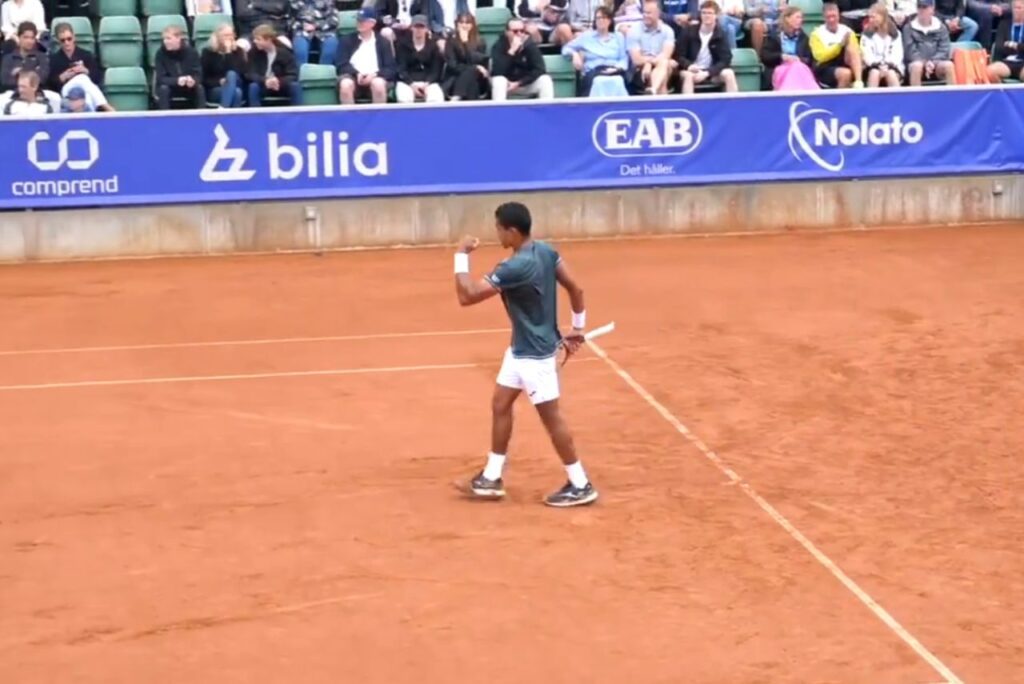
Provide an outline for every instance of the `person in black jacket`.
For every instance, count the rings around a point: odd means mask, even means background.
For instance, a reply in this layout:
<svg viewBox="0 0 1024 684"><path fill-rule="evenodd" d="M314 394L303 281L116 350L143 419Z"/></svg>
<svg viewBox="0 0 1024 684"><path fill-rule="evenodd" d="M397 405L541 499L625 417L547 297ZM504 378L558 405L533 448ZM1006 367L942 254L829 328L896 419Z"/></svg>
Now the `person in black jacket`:
<svg viewBox="0 0 1024 684"><path fill-rule="evenodd" d="M445 50L447 75L444 88L452 101L480 99L487 91L489 84L488 58L485 40L480 37L475 17L468 12L458 15L454 33L447 42Z"/></svg>
<svg viewBox="0 0 1024 684"><path fill-rule="evenodd" d="M339 84L339 99L342 104L354 104L356 99L370 97L375 104L386 103L389 88L395 81L398 72L391 42L375 33L376 13L373 8L363 7L357 17L357 33L344 36L340 42L337 60L337 71L340 77Z"/></svg>
<svg viewBox="0 0 1024 684"><path fill-rule="evenodd" d="M288 97L292 105L300 105L302 98L301 86L298 79L299 73L297 61L291 50L278 39L276 30L272 26L265 24L256 27L253 31L253 44L249 56L249 76L248 103L250 107L261 107L264 99L269 94Z"/></svg>
<svg viewBox="0 0 1024 684"><path fill-rule="evenodd" d="M173 97L188 99L194 108L201 109L205 108L206 102L202 81L200 58L196 50L185 42L183 30L177 26L169 26L162 31L163 45L156 53L154 71L156 94L159 110L170 110Z"/></svg>
<svg viewBox="0 0 1024 684"><path fill-rule="evenodd" d="M951 37L957 36L959 41L973 41L977 35L981 40L979 41L988 48L991 39L992 25L991 21L984 27L988 33L979 36L979 22L966 15L967 5L966 0L934 0L935 14L946 26L949 31Z"/></svg>
<svg viewBox="0 0 1024 684"><path fill-rule="evenodd" d="M705 0L700 7L700 23L682 28L675 49L675 60L678 64L683 94L692 94L696 85L707 82L723 86L726 92L734 92L738 90L735 74L731 68L732 51L724 31L718 21L719 8L715 0Z"/></svg>
<svg viewBox="0 0 1024 684"><path fill-rule="evenodd" d="M1013 0L1011 8L1011 15L1000 22L996 35L994 46L994 59L987 67L989 82L997 84L1001 83L1003 78L1010 78L1021 80L1024 73L1024 0Z"/></svg>
<svg viewBox="0 0 1024 684"><path fill-rule="evenodd" d="M492 49L492 99L499 101L506 100L510 94L528 97L535 96L541 99L554 99L554 83L547 73L543 57L538 46L527 34L523 20L518 18L512 18L507 23L505 32L495 43Z"/></svg>
<svg viewBox="0 0 1024 684"><path fill-rule="evenodd" d="M243 79L248 68L246 52L237 45L234 27L229 23L224 23L211 34L208 45L203 50L201 57L203 84L208 100L218 102L221 108L230 108L241 107L243 102Z"/></svg>
<svg viewBox="0 0 1024 684"><path fill-rule="evenodd" d="M73 88L79 88L84 91L87 111L115 111L109 104L101 87L103 74L93 54L77 46L75 34L71 26L65 23L58 23L53 32L61 48L50 57L50 76L48 86L50 90L60 93L65 99Z"/></svg>
<svg viewBox="0 0 1024 684"><path fill-rule="evenodd" d="M802 29L803 14L799 6L791 5L784 9L775 30L765 37L762 52L762 62L765 68L762 82L772 89L774 70L786 61L797 60L812 69L813 59L808 36Z"/></svg>
<svg viewBox="0 0 1024 684"><path fill-rule="evenodd" d="M50 69L48 53L39 50L38 33L36 26L30 22L24 22L18 25L18 48L4 55L0 63L0 91L13 90L17 88L19 73L23 71L34 71L38 76L41 84L47 83Z"/></svg>
<svg viewBox="0 0 1024 684"><path fill-rule="evenodd" d="M412 29L410 38L398 41L396 48L396 58L398 69L398 80L395 91L398 103L411 103L416 101L441 102L445 99L440 82L444 65L443 56L436 43L429 35L427 18L423 15L417 15L412 18Z"/></svg>

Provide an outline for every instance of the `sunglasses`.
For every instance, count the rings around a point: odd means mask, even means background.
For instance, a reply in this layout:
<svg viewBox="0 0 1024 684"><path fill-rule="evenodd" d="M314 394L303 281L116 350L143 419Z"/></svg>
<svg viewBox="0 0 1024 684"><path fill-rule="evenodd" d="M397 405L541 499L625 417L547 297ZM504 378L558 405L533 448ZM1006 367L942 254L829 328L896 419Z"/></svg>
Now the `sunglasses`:
<svg viewBox="0 0 1024 684"><path fill-rule="evenodd" d="M62 43L70 43L74 41L74 37L72 36L64 36L66 37L59 38L59 42Z"/></svg>

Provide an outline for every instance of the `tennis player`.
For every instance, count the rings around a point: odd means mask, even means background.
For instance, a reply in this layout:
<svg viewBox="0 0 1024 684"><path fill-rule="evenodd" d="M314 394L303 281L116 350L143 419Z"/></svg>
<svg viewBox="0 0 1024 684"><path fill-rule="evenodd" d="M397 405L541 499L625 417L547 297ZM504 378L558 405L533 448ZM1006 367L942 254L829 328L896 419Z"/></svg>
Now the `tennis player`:
<svg viewBox="0 0 1024 684"><path fill-rule="evenodd" d="M571 276L565 263L552 246L531 238L532 219L528 208L521 203L511 202L500 205L495 212L497 237L503 247L514 251L489 274L478 280L471 279L469 254L480 244L476 238L466 237L453 258L458 302L464 306L475 305L500 293L512 326L512 339L499 372L492 402L492 441L485 468L470 482L469 489L477 497L502 498L505 494L502 474L513 427L513 403L524 390L536 409L567 472L569 482L544 500L549 506L566 507L590 504L598 498L598 493L590 482L577 456L571 433L559 409L558 349L564 346L567 357L577 351L582 343L586 319L583 292ZM573 333L563 338L557 324L557 283L568 291L572 310Z"/></svg>

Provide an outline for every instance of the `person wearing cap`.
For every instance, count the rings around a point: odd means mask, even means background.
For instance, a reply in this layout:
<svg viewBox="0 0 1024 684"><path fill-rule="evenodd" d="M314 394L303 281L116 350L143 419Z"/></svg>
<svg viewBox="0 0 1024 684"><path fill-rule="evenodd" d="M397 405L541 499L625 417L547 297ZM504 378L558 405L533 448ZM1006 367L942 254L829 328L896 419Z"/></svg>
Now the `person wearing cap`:
<svg viewBox="0 0 1024 684"><path fill-rule="evenodd" d="M81 90L85 96L87 111L115 111L109 104L101 87L103 74L93 54L79 47L72 26L66 23L58 23L53 31L61 48L50 57L50 76L48 84L49 89L60 93L65 98L69 98L69 92L74 89Z"/></svg>
<svg viewBox="0 0 1024 684"><path fill-rule="evenodd" d="M86 98L86 94L83 88L76 86L69 89L63 96L61 111L64 113L79 113L96 111L89 104Z"/></svg>
<svg viewBox="0 0 1024 684"><path fill-rule="evenodd" d="M945 24L935 17L934 0L918 0L918 13L903 29L905 59L909 66L909 81L911 86L920 86L923 80L932 80L945 79L948 84L954 83L955 72L951 56L951 49L949 31Z"/></svg>
<svg viewBox="0 0 1024 684"><path fill-rule="evenodd" d="M810 37L810 45L814 61L814 74L819 83L828 88L863 88L863 66L859 47L856 36L850 27L840 22L840 10L834 2L826 2L823 6L824 23L813 30Z"/></svg>
<svg viewBox="0 0 1024 684"><path fill-rule="evenodd" d="M370 98L376 105L387 102L388 90L395 81L397 69L392 45L387 39L378 36L375 32L377 14L373 8L365 7L357 14L357 32L343 37L339 45L336 67L339 77L339 98L342 104L354 104L357 98L361 99Z"/></svg>
<svg viewBox="0 0 1024 684"><path fill-rule="evenodd" d="M398 40L404 40L409 38L411 34L412 20L413 16L422 15L427 19L427 25L435 39L441 39L440 49L444 50L443 37L447 34L444 11L438 0L377 0L375 7L379 21L378 27L381 35L396 45Z"/></svg>
<svg viewBox="0 0 1024 684"><path fill-rule="evenodd" d="M546 100L554 98L554 85L550 76L546 74L546 68L543 57L538 46L527 33L523 20L518 18L513 18L507 21L505 33L496 40L492 48L492 79L491 83L492 99L499 101L506 100L510 94L519 97L535 97Z"/></svg>
<svg viewBox="0 0 1024 684"><path fill-rule="evenodd" d="M444 93L440 83L444 65L443 56L436 43L429 34L428 21L426 15L415 15L412 19L411 38L399 42L396 47L396 54L398 70L398 81L395 88L396 99L400 103L411 103L416 101L437 102L444 102Z"/></svg>
<svg viewBox="0 0 1024 684"><path fill-rule="evenodd" d="M1011 15L1000 23L994 46L994 59L987 69L989 81L996 84L1001 83L1004 78L1012 78L1020 81L1024 75L1024 0L1013 0L1011 8Z"/></svg>
<svg viewBox="0 0 1024 684"><path fill-rule="evenodd" d="M946 25L951 37L956 35L958 42L966 42L974 40L979 31L979 23L965 14L967 7L966 0L932 0L935 10L935 16ZM992 28L990 21L987 28L990 36Z"/></svg>

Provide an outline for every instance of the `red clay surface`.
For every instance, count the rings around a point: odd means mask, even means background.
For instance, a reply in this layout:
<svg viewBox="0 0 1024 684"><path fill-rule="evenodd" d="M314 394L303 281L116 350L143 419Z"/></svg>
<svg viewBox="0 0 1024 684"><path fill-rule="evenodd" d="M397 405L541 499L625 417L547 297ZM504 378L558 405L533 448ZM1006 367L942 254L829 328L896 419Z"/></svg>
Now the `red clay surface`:
<svg viewBox="0 0 1024 684"><path fill-rule="evenodd" d="M462 501L449 483L480 468L488 444L490 390L507 337L503 331L465 335L0 355L0 682L350 682L363 684L491 682L705 683L852 682L926 684L943 678L592 353L566 367L564 405L602 500L591 509L556 511L538 500L565 479L530 407L522 402L507 477L511 498L497 505ZM561 245L587 290L592 324L616 319L620 329L601 343L607 352L965 682L1024 682L1024 398L1024 231L1007 228ZM26 266L0 268L0 351L100 346L505 328L498 301L463 311L455 303L448 250L379 253ZM468 364L380 373L28 389L16 384ZM490 248L474 258L477 273L500 257Z"/></svg>

